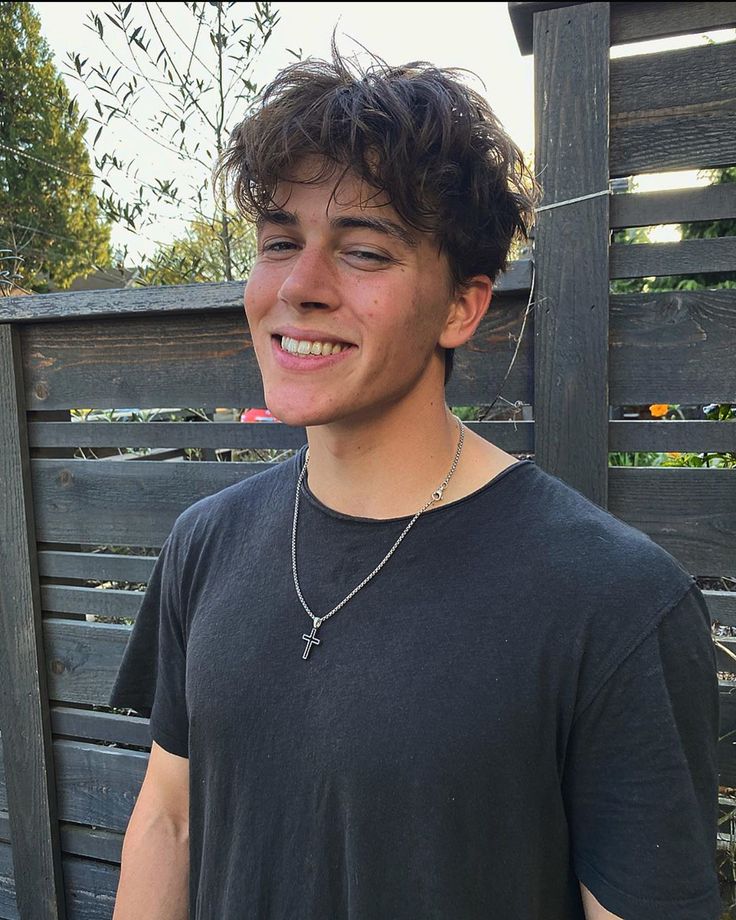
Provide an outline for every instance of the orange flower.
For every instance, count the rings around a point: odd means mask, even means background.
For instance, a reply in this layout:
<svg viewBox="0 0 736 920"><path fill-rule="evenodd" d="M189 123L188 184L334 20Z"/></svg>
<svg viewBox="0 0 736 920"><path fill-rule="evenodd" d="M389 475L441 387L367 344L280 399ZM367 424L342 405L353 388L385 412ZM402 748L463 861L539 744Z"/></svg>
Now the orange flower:
<svg viewBox="0 0 736 920"><path fill-rule="evenodd" d="M677 452L676 451L672 452L666 452L667 457L676 458L680 456L681 456L681 452Z"/></svg>
<svg viewBox="0 0 736 920"><path fill-rule="evenodd" d="M669 410L669 404L654 404L649 407L651 415L655 417L659 417L663 416L667 414Z"/></svg>

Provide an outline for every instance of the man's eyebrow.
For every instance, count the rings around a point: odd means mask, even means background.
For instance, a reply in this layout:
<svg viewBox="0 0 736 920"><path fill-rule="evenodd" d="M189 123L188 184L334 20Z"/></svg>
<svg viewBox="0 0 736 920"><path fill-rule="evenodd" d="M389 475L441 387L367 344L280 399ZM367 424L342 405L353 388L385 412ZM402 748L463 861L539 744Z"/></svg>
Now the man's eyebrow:
<svg viewBox="0 0 736 920"><path fill-rule="evenodd" d="M334 229L366 229L384 234L396 239L410 248L417 248L418 240L409 230L397 222L382 217L356 216L334 217L330 222L330 226ZM280 209L265 212L257 218L256 225L258 232L262 230L265 224L270 223L282 226L298 227L300 223L296 213Z"/></svg>

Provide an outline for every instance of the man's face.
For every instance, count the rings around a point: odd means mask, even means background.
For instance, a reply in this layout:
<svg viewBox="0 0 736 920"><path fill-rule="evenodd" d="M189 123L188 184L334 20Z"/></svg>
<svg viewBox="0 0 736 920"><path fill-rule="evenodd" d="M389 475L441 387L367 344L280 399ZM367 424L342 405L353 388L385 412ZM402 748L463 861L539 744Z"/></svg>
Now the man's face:
<svg viewBox="0 0 736 920"><path fill-rule="evenodd" d="M374 197L376 192L350 173L340 183L335 200L329 202L337 180L333 175L319 185L280 182L274 197L277 205L258 228L258 254L245 290L245 310L262 376L267 406L276 417L291 425L311 426L340 421L357 422L373 419L401 401L443 397L444 354L438 344L450 307L449 272L445 255L438 255L434 241L403 224L384 196ZM314 175L314 170L296 175Z"/></svg>

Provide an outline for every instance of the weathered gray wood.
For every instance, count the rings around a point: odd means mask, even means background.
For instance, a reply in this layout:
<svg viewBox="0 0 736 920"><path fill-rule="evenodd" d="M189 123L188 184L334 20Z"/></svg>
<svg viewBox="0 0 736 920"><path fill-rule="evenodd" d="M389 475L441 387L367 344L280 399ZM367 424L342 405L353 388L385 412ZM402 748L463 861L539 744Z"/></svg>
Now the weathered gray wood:
<svg viewBox="0 0 736 920"><path fill-rule="evenodd" d="M2 738L0 735L0 810L7 812L8 806L7 791L5 783L4 761L3 756L3 749Z"/></svg>
<svg viewBox="0 0 736 920"><path fill-rule="evenodd" d="M156 556L117 555L109 553L82 553L45 550L38 553L39 570L41 577L139 583L148 583Z"/></svg>
<svg viewBox="0 0 736 920"><path fill-rule="evenodd" d="M23 404L20 343L18 331L0 324L0 535L0 722L3 732L4 765L15 865L23 870L16 873L16 898L20 913L35 920L65 920L59 834L55 814L54 774L42 642L39 585L35 554L36 535L34 526L29 459Z"/></svg>
<svg viewBox="0 0 736 920"><path fill-rule="evenodd" d="M611 467L609 471L609 512L644 532L679 560L688 571L700 575L736 574L736 489L734 485L734 471L730 469Z"/></svg>
<svg viewBox="0 0 736 920"><path fill-rule="evenodd" d="M101 617L135 617L143 597L142 591L60 585L46 585L41 587L42 609L49 612L59 612L76 613Z"/></svg>
<svg viewBox="0 0 736 920"><path fill-rule="evenodd" d="M736 108L731 107L725 112L696 111L686 115L665 113L627 117L619 116L612 128L609 152L610 177L617 177L679 169L691 169L726 166L736 162Z"/></svg>
<svg viewBox="0 0 736 920"><path fill-rule="evenodd" d="M215 423L183 422L100 422L66 423L37 421L29 423L29 443L31 447L46 447L67 446L93 448L104 446L125 448L160 447L267 449L296 449L306 443L305 429L271 423L241 423L237 422Z"/></svg>
<svg viewBox="0 0 736 920"><path fill-rule="evenodd" d="M10 843L10 826L9 817L6 811L0 809L0 842L6 843Z"/></svg>
<svg viewBox="0 0 736 920"><path fill-rule="evenodd" d="M69 920L111 920L119 877L119 870L116 866L95 860L82 859L70 856L65 858L63 864Z"/></svg>
<svg viewBox="0 0 736 920"><path fill-rule="evenodd" d="M11 849L9 845L0 842L0 917L4 920L21 920L17 907L15 892L15 882Z"/></svg>
<svg viewBox="0 0 736 920"><path fill-rule="evenodd" d="M709 113L723 115L733 111L736 76L736 56L732 42L712 44L702 44L689 48L615 58L610 61L610 103L611 131L612 137L619 123L642 119L653 121L672 114L675 110L680 118L706 109Z"/></svg>
<svg viewBox="0 0 736 920"><path fill-rule="evenodd" d="M736 592L732 591L723 591L703 590L703 594L708 606L709 612L712 620L730 626L736 626Z"/></svg>
<svg viewBox="0 0 736 920"><path fill-rule="evenodd" d="M670 223L692 222L736 218L736 183L726 183L698 188L612 195L610 202L610 228L622 228L648 226Z"/></svg>
<svg viewBox="0 0 736 920"><path fill-rule="evenodd" d="M565 480L602 507L607 502L608 342L608 196L601 196L539 213L535 242L536 264L534 379L534 402L537 464ZM536 173L544 177L544 205L596 192L608 188L608 83L609 3L587 3L534 15L536 126ZM585 137L585 143L570 143L572 137Z"/></svg>
<svg viewBox="0 0 736 920"><path fill-rule="evenodd" d="M627 43L647 39L691 33L697 33L736 26L736 3L725 0L718 2L700 2L696 0L681 0L677 2L644 2L633 0L633 2L612 2L611 7L611 44Z"/></svg>
<svg viewBox="0 0 736 920"><path fill-rule="evenodd" d="M136 751L78 741L55 740L54 753L57 766L60 820L91 825L111 831L124 832L146 771L148 754Z"/></svg>
<svg viewBox="0 0 736 920"><path fill-rule="evenodd" d="M721 272L736 272L736 237L721 237L721 238L686 240L668 243L612 244L610 248L610 275L612 279Z"/></svg>
<svg viewBox="0 0 736 920"><path fill-rule="evenodd" d="M736 79L736 59L732 42L611 60L610 69L611 111L610 167L612 176L679 168L691 168L726 165L736 161L736 96L733 90Z"/></svg>
<svg viewBox="0 0 736 920"><path fill-rule="evenodd" d="M61 822L60 829L63 853L83 857L87 857L119 864L122 857L123 834L102 829Z"/></svg>
<svg viewBox="0 0 736 920"><path fill-rule="evenodd" d="M682 2L611 2L611 44L618 44L653 38L726 28L736 25L736 2L696 2L692 0ZM534 2L509 2L508 7L521 54L530 54L533 49L533 15L538 12L574 5L570 3Z"/></svg>
<svg viewBox="0 0 736 920"><path fill-rule="evenodd" d="M729 421L717 422L709 420L673 420L669 419L664 422L660 420L609 420L609 436L608 451L635 452L653 451L660 452L675 451L696 453L707 452L736 452L736 425Z"/></svg>
<svg viewBox="0 0 736 920"><path fill-rule="evenodd" d="M46 648L49 692L49 699L54 702L106 706L129 636L131 627L57 618L47 618L44 622L44 636Z"/></svg>
<svg viewBox="0 0 736 920"><path fill-rule="evenodd" d="M247 407L264 405L260 374L242 312L229 310L207 314L130 318L21 324L27 409L36 410L76 407L119 408L197 407L211 411L220 406ZM499 297L469 344L456 351L454 373L446 392L449 405L489 404L498 394L516 350L528 297ZM504 398L531 403L530 355L533 326L528 320L514 365L503 388Z"/></svg>
<svg viewBox="0 0 736 920"><path fill-rule="evenodd" d="M100 545L161 547L179 513L196 501L272 466L268 463L188 462L153 464L140 461L118 464L108 460L95 461L73 460L32 460L37 532L40 540L47 542L78 542L83 544Z"/></svg>
<svg viewBox="0 0 736 920"><path fill-rule="evenodd" d="M736 788L736 734L736 685L723 683L720 688L719 697L720 718L719 731L718 760L719 764L719 784ZM729 671L734 670L730 666Z"/></svg>
<svg viewBox="0 0 736 920"><path fill-rule="evenodd" d="M609 404L614 405L640 405L661 403L690 405L733 401L736 390L736 362L733 358L733 343L736 339L736 289L709 291L685 291L611 296L610 304L609 355Z"/></svg>
<svg viewBox="0 0 736 920"><path fill-rule="evenodd" d="M271 448L296 449L307 442L304 429L269 423L219 423L215 424L154 422L117 422L113 424L102 422L66 423L37 421L29 424L29 442L32 447L77 447L98 448L102 445L149 447L168 445L180 447L244 448L259 449ZM531 435L532 423L519 420L515 422L504 421L468 422L467 426L485 438L511 452L533 450Z"/></svg>
<svg viewBox="0 0 736 920"><path fill-rule="evenodd" d="M67 736L79 740L87 740L129 745L150 749L151 741L149 719L138 716L131 716L94 710L61 706L52 706L51 711L51 721L55 736Z"/></svg>
<svg viewBox="0 0 736 920"><path fill-rule="evenodd" d="M20 323L25 322L56 322L63 320L128 316L157 316L167 320L172 314L194 313L231 312L236 310L243 315L244 281L235 281L91 291L59 292L45 294L4 298L0 300L0 322ZM494 287L496 296L517 295L528 292L531 280L531 261L526 259L510 262L506 271L500 275Z"/></svg>

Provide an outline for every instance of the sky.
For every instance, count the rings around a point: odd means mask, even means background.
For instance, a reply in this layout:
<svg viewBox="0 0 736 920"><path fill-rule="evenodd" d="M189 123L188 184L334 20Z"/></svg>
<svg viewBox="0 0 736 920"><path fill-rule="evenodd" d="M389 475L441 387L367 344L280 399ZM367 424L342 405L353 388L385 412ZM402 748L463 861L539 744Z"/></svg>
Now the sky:
<svg viewBox="0 0 736 920"><path fill-rule="evenodd" d="M361 45L393 64L423 59L443 67L460 67L475 73L466 77L471 86L485 95L508 132L525 152L533 151L533 60L520 54L505 2L434 2L416 3L394 2L285 2L276 4L281 18L252 72L256 83L263 84L294 59L287 49L301 49L302 56L328 57L331 34L336 26L339 50L366 60ZM54 54L57 67L66 76L69 70L68 52L76 52L91 62L115 63L92 30L85 26L91 11L99 12L106 24L105 37L114 46L116 29L105 20L103 12L112 12L112 3L67 3L43 2L34 4L42 23L42 32ZM150 139L144 113L138 128L118 127L115 134L105 135L96 153L112 149L124 156L134 154L142 176L152 181L155 176L177 177L182 183L199 181L203 171L181 162ZM132 262L181 232L186 215L156 204L156 223L137 234L115 226L112 234L113 246L127 245ZM183 2L162 4L173 27L186 37L191 18ZM67 77L72 95L78 95L82 111L93 108L84 88ZM617 55L662 47L663 43L650 42L616 50ZM132 14L151 31L143 2L132 3ZM690 184L697 180L692 173L675 178L675 184ZM163 36L172 51L178 40L172 33ZM664 182L649 178L645 187L661 187ZM247 17L253 9L250 3L239 4ZM120 44L117 51L123 58L125 46ZM97 129L88 130L88 144ZM687 43L703 40L688 36Z"/></svg>

